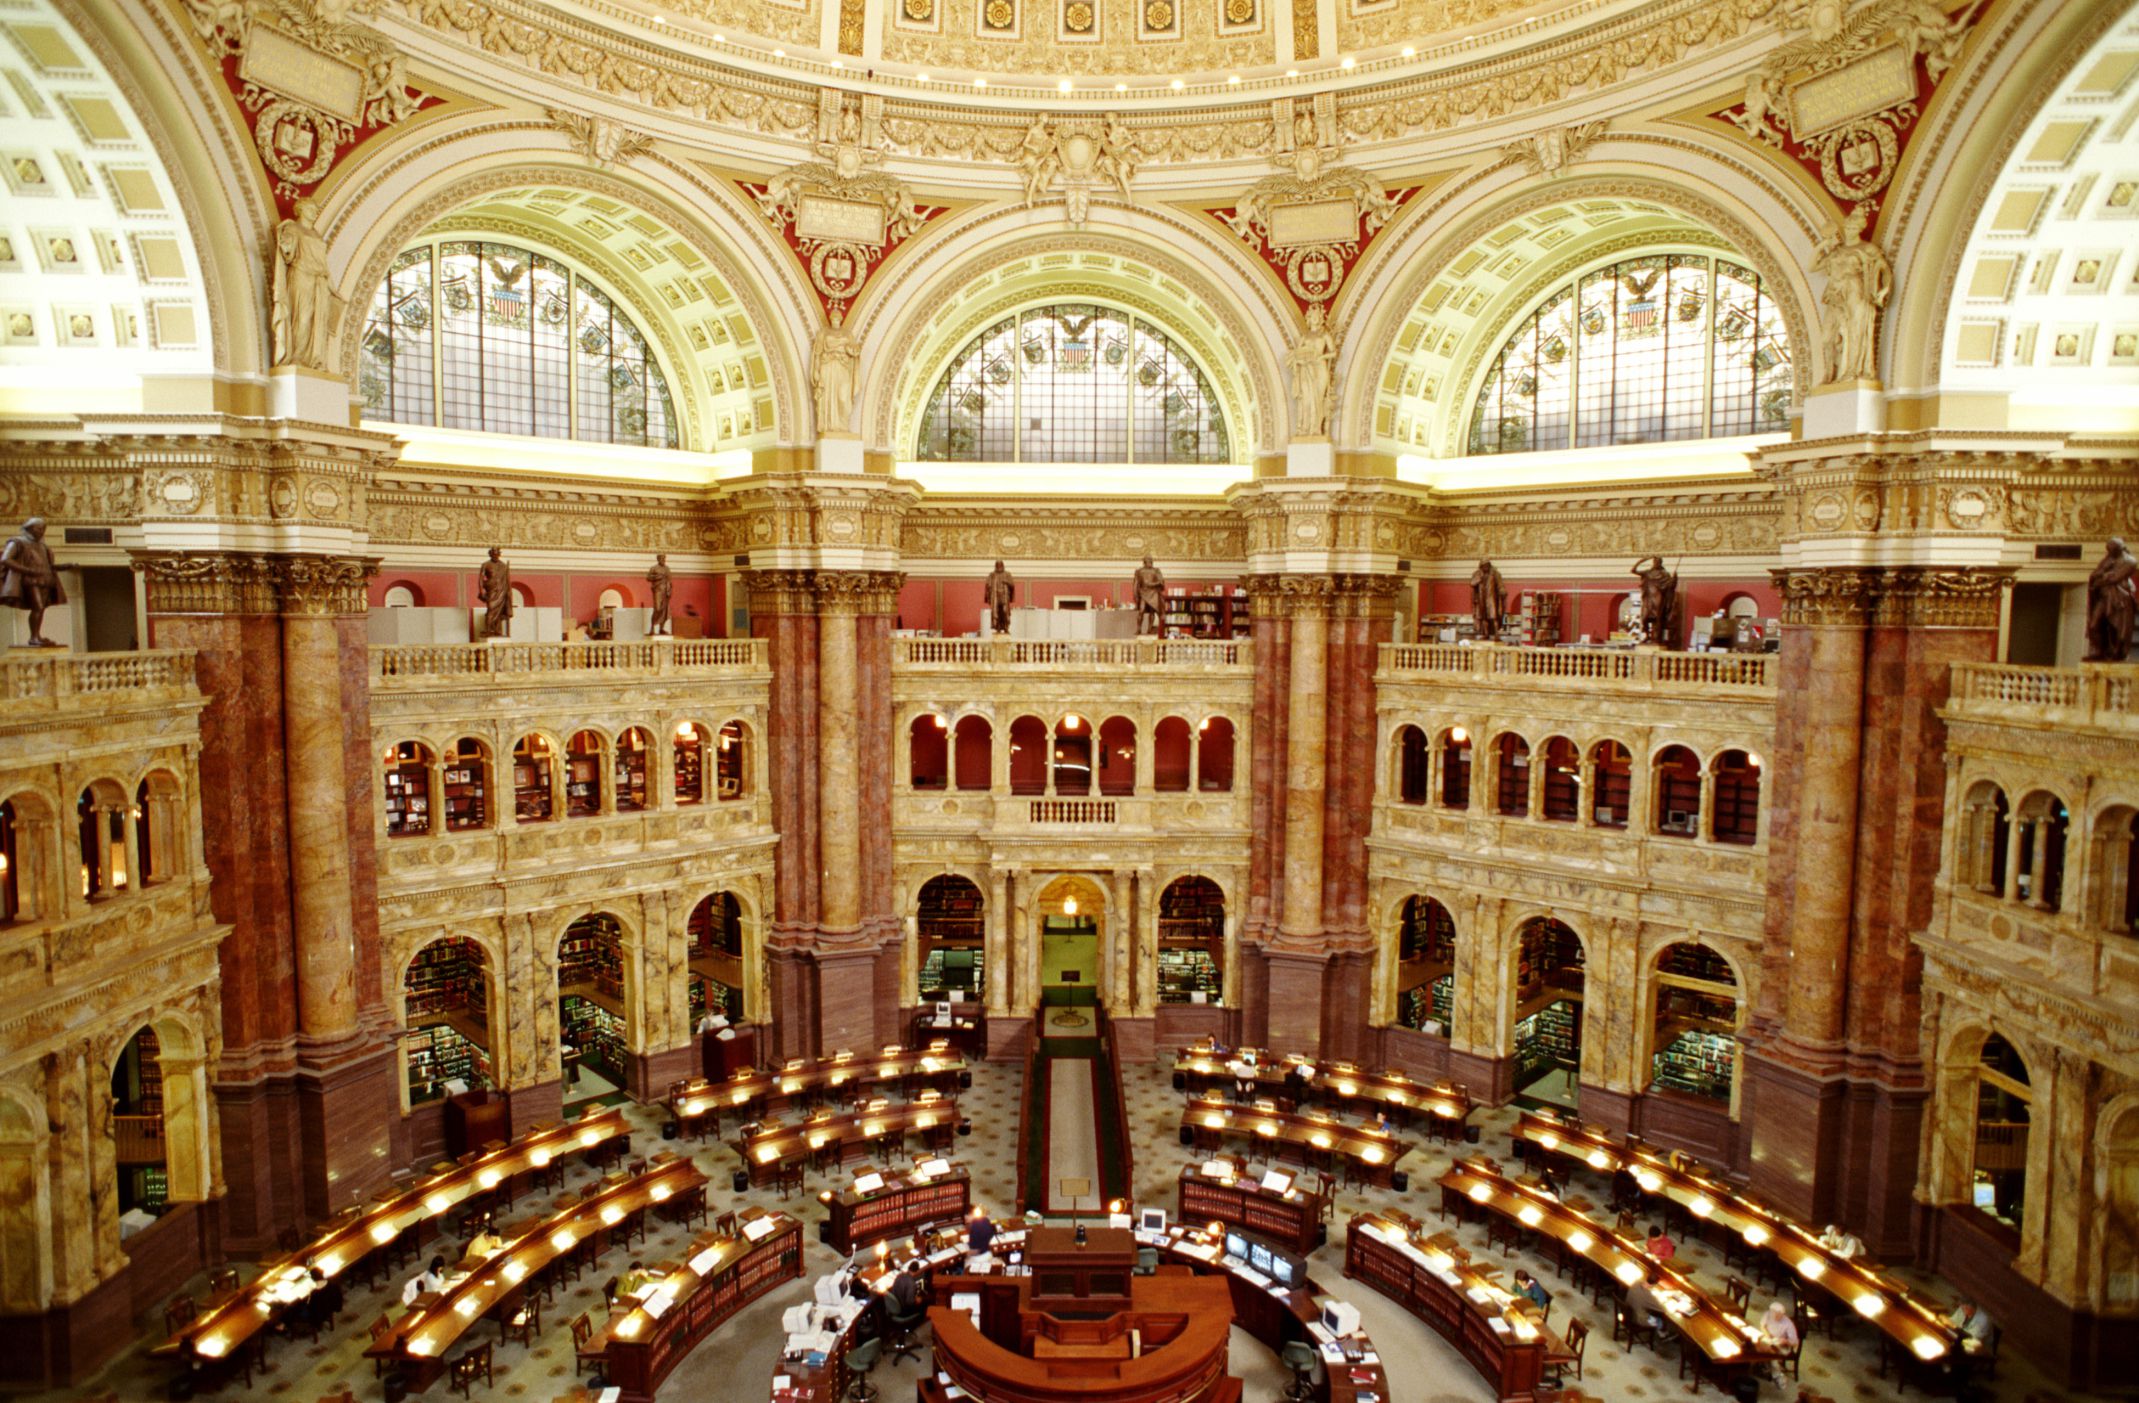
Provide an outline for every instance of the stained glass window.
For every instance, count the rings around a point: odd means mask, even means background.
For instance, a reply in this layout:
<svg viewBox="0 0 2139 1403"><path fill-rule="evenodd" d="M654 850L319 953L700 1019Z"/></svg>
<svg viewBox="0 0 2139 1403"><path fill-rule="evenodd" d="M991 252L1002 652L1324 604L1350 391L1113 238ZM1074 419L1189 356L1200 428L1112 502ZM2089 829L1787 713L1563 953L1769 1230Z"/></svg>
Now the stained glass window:
<svg viewBox="0 0 2139 1403"><path fill-rule="evenodd" d="M500 433L663 447L679 446L678 426L667 383L641 332L605 293L557 260L502 242L451 240L410 248L399 255L377 293L363 335L359 385L366 418Z"/></svg>
<svg viewBox="0 0 2139 1403"><path fill-rule="evenodd" d="M1590 271L1552 293L1510 336L1481 387L1470 431L1469 452L1478 454L1652 442L1784 431L1793 388L1788 338L1778 309L1752 270L1725 260L1681 253L1636 257Z"/></svg>
<svg viewBox="0 0 2139 1403"><path fill-rule="evenodd" d="M1164 332L1120 310L1090 303L1065 303L1027 309L990 326L966 345L943 372L924 407L914 456L922 461L1220 463L1230 460L1229 436L1210 384L1198 366Z"/></svg>

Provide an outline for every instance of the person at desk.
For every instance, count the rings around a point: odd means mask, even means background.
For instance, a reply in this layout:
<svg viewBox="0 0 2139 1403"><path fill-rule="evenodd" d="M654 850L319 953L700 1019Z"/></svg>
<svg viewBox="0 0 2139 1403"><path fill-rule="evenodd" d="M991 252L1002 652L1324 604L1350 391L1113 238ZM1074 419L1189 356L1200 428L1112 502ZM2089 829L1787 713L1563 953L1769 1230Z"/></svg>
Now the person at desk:
<svg viewBox="0 0 2139 1403"><path fill-rule="evenodd" d="M976 1205L967 1223L967 1242L969 1255L980 1255L988 1253L998 1229L982 1208Z"/></svg>
<svg viewBox="0 0 2139 1403"><path fill-rule="evenodd" d="M1661 1225L1652 1225L1648 1230L1646 1250L1650 1256L1659 1262L1669 1261L1675 1257L1676 1250L1674 1241L1668 1236Z"/></svg>
<svg viewBox="0 0 2139 1403"><path fill-rule="evenodd" d="M1312 1094L1313 1070L1308 1065L1300 1062L1293 1062L1288 1065L1284 1079L1286 1097L1298 1108L1306 1107Z"/></svg>
<svg viewBox="0 0 2139 1403"><path fill-rule="evenodd" d="M730 1027L730 1021L721 1010L709 1007L697 1022L695 1032L700 1035L719 1032Z"/></svg>
<svg viewBox="0 0 2139 1403"><path fill-rule="evenodd" d="M648 1270L640 1260L633 1260L619 1279L618 1295L636 1297L642 1292L657 1284L660 1278L658 1274Z"/></svg>
<svg viewBox="0 0 2139 1403"><path fill-rule="evenodd" d="M895 1274L887 1292L897 1311L903 1314L914 1310L921 1296L920 1262L916 1260L904 1263Z"/></svg>
<svg viewBox="0 0 2139 1403"><path fill-rule="evenodd" d="M1234 1079L1235 1101L1244 1104L1251 1103L1257 1094L1258 1086L1256 1065L1252 1053L1244 1053L1227 1064Z"/></svg>
<svg viewBox="0 0 2139 1403"><path fill-rule="evenodd" d="M402 1305L407 1306L413 1305L419 1296L426 1294L438 1294L446 1288L445 1261L443 1255L434 1255L425 1270L409 1280L405 1285L402 1295Z"/></svg>
<svg viewBox="0 0 2139 1403"><path fill-rule="evenodd" d="M1661 1269L1652 1264L1647 1270L1645 1277L1629 1286L1625 1297L1627 1310L1641 1312L1648 1326L1660 1330L1666 1323L1667 1311L1655 1288L1662 1278Z"/></svg>
<svg viewBox="0 0 2139 1403"><path fill-rule="evenodd" d="M1828 1224L1818 1240L1821 1246L1831 1252L1837 1257L1845 1260L1857 1257L1864 1253L1865 1247L1860 1239L1835 1224Z"/></svg>
<svg viewBox="0 0 2139 1403"><path fill-rule="evenodd" d="M1962 1335L1964 1349L1977 1350L1987 1347L1995 1329L1995 1324L1989 1316L1971 1297L1962 1296L1948 1319L1948 1324Z"/></svg>
<svg viewBox="0 0 2139 1403"><path fill-rule="evenodd" d="M505 1242L501 1235L487 1227L478 1231L469 1241L464 1256L464 1261L477 1262L485 1260L504 1250Z"/></svg>
<svg viewBox="0 0 2139 1403"><path fill-rule="evenodd" d="M1515 1274L1515 1282L1517 1293L1526 1298L1542 1310L1549 1309L1552 1299L1551 1294L1526 1270L1518 1269Z"/></svg>

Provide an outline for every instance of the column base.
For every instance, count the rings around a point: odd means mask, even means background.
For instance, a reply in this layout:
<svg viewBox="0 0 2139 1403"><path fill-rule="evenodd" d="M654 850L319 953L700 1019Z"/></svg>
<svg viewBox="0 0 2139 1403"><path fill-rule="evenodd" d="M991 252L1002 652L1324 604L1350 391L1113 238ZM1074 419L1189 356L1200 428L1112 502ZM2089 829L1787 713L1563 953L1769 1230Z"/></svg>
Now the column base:
<svg viewBox="0 0 2139 1403"><path fill-rule="evenodd" d="M1684 1151L1732 1178L1741 1180L1746 1172L1745 1134L1741 1123L1731 1120L1728 1103L1670 1091L1649 1091L1630 1098L1631 1131L1656 1146ZM1586 1114L1590 1107L1590 1088L1584 1087L1582 1105Z"/></svg>
<svg viewBox="0 0 2139 1403"><path fill-rule="evenodd" d="M1750 1128L1750 1186L1756 1194L1801 1223L1836 1222L1840 1197L1837 1191L1842 1157L1845 1085L1839 1076L1820 1076L1769 1058L1760 1049L1748 1048L1744 1054L1741 1111L1742 1122Z"/></svg>
<svg viewBox="0 0 2139 1403"><path fill-rule="evenodd" d="M634 1100L649 1103L665 1102L669 1085L697 1074L700 1067L700 1050L696 1038L685 1046L654 1052L633 1054L628 1072L627 1091Z"/></svg>
<svg viewBox="0 0 2139 1403"><path fill-rule="evenodd" d="M991 1061L1005 1060L1022 1062L1029 1054L1032 1048L1033 1018L1026 1014L990 1013L986 1025L986 1058Z"/></svg>
<svg viewBox="0 0 2139 1403"><path fill-rule="evenodd" d="M1263 1044L1278 1053L1301 1053L1316 1057L1322 1056L1322 1012L1327 956L1286 952L1265 948L1262 959L1267 981L1267 1033Z"/></svg>
<svg viewBox="0 0 2139 1403"><path fill-rule="evenodd" d="M1156 1057L1157 1035L1157 1018L1153 1017L1110 1018L1107 1025L1113 1034L1115 1049L1123 1066L1153 1062Z"/></svg>
<svg viewBox="0 0 2139 1403"><path fill-rule="evenodd" d="M321 1068L301 1065L295 1078L297 1121L303 1168L299 1186L306 1223L321 1223L345 1207L366 1202L389 1182L394 1153L379 1154L380 1130L390 1126L389 1135L402 1129L398 1090L393 1079L398 1065L390 1045L382 1045Z"/></svg>
<svg viewBox="0 0 2139 1403"><path fill-rule="evenodd" d="M226 1190L221 1213L227 1249L242 1256L274 1251L282 1224L298 1221L302 1213L293 1186L275 1170L294 1163L299 1152L295 1090L287 1074L248 1083L214 1083L210 1090L216 1101Z"/></svg>

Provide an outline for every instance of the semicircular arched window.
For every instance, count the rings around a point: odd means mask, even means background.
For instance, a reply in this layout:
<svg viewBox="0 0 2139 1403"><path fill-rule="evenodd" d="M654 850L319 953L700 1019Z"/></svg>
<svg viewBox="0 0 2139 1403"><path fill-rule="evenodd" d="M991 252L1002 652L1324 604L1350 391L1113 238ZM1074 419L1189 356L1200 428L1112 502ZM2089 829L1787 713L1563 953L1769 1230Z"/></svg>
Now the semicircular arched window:
<svg viewBox="0 0 2139 1403"><path fill-rule="evenodd" d="M1469 435L1468 453L1492 454L1782 432L1787 429L1792 387L1791 353L1781 311L1754 271L1724 259L1685 254L1659 254L1630 259L1587 271L1554 292L1510 335L1480 387Z"/></svg>
<svg viewBox="0 0 2139 1403"><path fill-rule="evenodd" d="M1096 304L1064 303L1024 309L985 329L960 350L940 377L922 409L914 457L923 461L1063 463L1223 463L1230 460L1229 434L1214 391L1200 367L1162 330L1121 310Z"/></svg>
<svg viewBox="0 0 2139 1403"><path fill-rule="evenodd" d="M358 382L365 418L495 433L668 448L679 447L679 428L668 384L640 328L602 290L565 263L514 245L487 241L445 240L409 248L399 255L376 293L363 334Z"/></svg>

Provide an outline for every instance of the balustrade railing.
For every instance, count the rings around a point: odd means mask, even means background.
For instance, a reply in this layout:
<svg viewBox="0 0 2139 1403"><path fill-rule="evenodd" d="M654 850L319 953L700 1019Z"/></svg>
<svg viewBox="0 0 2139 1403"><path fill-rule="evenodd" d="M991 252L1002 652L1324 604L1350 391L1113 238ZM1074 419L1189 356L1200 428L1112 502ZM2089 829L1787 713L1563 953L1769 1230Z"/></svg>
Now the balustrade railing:
<svg viewBox="0 0 2139 1403"><path fill-rule="evenodd" d="M1176 669L1249 666L1251 645L1245 640L1153 639L1062 640L900 638L892 640L894 666L1014 667L1035 669L1109 667Z"/></svg>
<svg viewBox="0 0 2139 1403"><path fill-rule="evenodd" d="M1610 649L1556 649L1511 647L1502 645L1388 644L1382 647L1381 666L1383 673L1486 682L1509 680L1562 679L1586 686L1604 684L1612 689L1721 691L1734 694L1775 689L1775 655L1656 652Z"/></svg>
<svg viewBox="0 0 2139 1403"><path fill-rule="evenodd" d="M371 650L373 678L380 681L609 671L663 674L725 670L754 670L768 667L768 647L763 639L545 643L490 643L374 646Z"/></svg>
<svg viewBox="0 0 2139 1403"><path fill-rule="evenodd" d="M1116 803L1109 801L1062 799L1030 800L1029 822L1056 824L1112 824L1116 822Z"/></svg>
<svg viewBox="0 0 2139 1403"><path fill-rule="evenodd" d="M186 649L88 654L59 653L11 655L0 669L0 699L11 701L86 695L113 695L149 689L186 688L194 681L194 654Z"/></svg>
<svg viewBox="0 0 2139 1403"><path fill-rule="evenodd" d="M2061 723L2129 726L2139 710L2130 667L2111 664L2066 668L2035 667L1986 663L1958 663L1952 668L1949 706L1963 712L1975 707L2012 708L2035 715L2054 711Z"/></svg>

